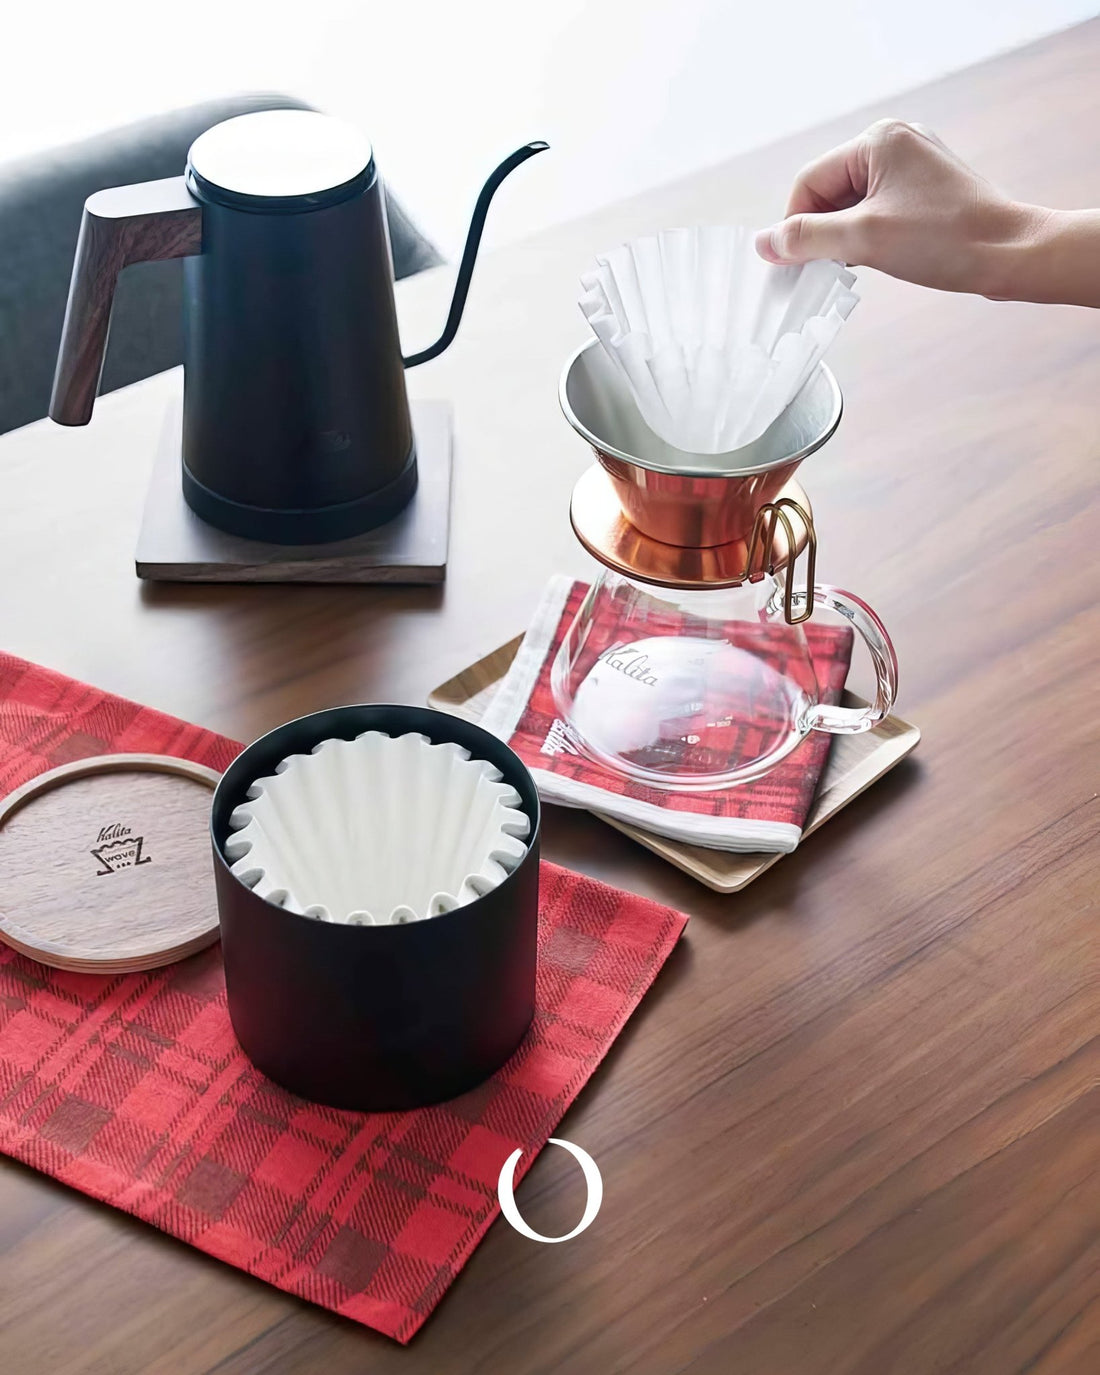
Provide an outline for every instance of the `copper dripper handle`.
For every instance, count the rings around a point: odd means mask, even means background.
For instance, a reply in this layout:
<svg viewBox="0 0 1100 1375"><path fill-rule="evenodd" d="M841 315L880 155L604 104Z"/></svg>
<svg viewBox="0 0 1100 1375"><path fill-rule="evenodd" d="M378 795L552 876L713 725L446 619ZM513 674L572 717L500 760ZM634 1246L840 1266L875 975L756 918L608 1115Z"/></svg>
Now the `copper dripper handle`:
<svg viewBox="0 0 1100 1375"><path fill-rule="evenodd" d="M777 524L781 524L786 536L787 548L793 556L787 564L787 575L784 579L784 616L787 623L793 625L801 624L811 618L814 607L814 584L816 569L816 537L812 517L796 502L789 498L781 498L761 506L756 515L749 543L745 571L745 580L756 581L765 574L774 577L776 570L774 547ZM797 599L806 603L802 614L794 614L794 579L792 575L795 561L796 539L788 510L796 514L806 530L806 592ZM758 552L768 560L760 570L753 571Z"/></svg>

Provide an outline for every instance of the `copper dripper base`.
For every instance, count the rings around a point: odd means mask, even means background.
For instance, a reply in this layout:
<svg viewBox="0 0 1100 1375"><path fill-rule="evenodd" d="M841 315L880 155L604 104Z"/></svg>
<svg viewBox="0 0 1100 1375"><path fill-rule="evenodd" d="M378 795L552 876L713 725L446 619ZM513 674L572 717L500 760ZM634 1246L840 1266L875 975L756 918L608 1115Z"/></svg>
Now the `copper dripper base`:
<svg viewBox="0 0 1100 1375"><path fill-rule="evenodd" d="M769 538L745 538L707 547L688 547L663 543L642 533L626 519L611 477L596 464L584 472L574 488L570 508L571 525L579 541L599 562L620 574L652 585L687 590L705 590L735 587L792 563L812 540L812 509L808 498L798 482L790 481L774 499L790 517L772 521ZM801 519L801 512L808 516L808 524Z"/></svg>

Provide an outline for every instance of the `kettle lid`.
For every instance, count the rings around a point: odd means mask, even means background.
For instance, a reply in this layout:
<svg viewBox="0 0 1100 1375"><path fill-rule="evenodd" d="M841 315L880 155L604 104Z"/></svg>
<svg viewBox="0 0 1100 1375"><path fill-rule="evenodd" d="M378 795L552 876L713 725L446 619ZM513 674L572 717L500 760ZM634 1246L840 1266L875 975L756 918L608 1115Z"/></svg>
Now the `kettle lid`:
<svg viewBox="0 0 1100 1375"><path fill-rule="evenodd" d="M248 113L225 120L200 135L189 149L187 174L195 190L217 201L255 209L305 209L342 200L373 180L374 164L371 142L354 126L322 113L306 110L280 109Z"/></svg>

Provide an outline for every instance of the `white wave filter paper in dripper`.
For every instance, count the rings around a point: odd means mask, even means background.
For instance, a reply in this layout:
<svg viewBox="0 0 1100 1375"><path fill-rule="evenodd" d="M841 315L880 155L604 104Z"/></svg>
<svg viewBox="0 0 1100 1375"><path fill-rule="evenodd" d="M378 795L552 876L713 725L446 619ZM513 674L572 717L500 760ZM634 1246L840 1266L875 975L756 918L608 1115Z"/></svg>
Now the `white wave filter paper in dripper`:
<svg viewBox="0 0 1100 1375"><path fill-rule="evenodd" d="M800 392L857 302L854 275L838 262L820 261L798 266L773 266L756 254L753 231L743 226L708 226L667 230L623 244L597 257L595 268L582 276L580 306L600 343L627 380L643 420L664 441L687 453L716 454L738 449L758 438Z"/></svg>
<svg viewBox="0 0 1100 1375"><path fill-rule="evenodd" d="M325 740L309 754L293 755L276 766L275 774L252 783L245 802L233 810L224 850L233 873L262 897L302 916L357 925L399 924L437 916L476 899L502 882L526 854L530 823L517 792L490 762L477 760L455 743L434 744L417 732L394 737L372 730L352 740Z"/></svg>

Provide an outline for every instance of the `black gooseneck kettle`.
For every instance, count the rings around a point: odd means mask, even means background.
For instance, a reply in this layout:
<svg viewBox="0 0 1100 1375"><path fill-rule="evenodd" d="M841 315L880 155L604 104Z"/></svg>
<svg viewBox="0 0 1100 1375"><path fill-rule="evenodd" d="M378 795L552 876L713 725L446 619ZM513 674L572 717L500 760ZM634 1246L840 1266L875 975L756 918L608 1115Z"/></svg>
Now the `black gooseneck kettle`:
<svg viewBox="0 0 1100 1375"><path fill-rule="evenodd" d="M403 370L437 355L452 342L461 317L489 203L504 177L547 144L533 141L497 166L480 193L469 229L448 317L441 338L420 353L402 358L395 310L392 263L382 188L369 142L350 126L317 112L279 109L241 115L213 127L193 142L184 176L103 191L88 198L83 214L50 406L50 417L65 425L89 422L102 371L115 281L126 264L157 259L184 257L184 390L181 478L187 503L204 521L233 534L283 544L326 542L359 534L392 519L411 499L417 484L416 454Z"/></svg>

